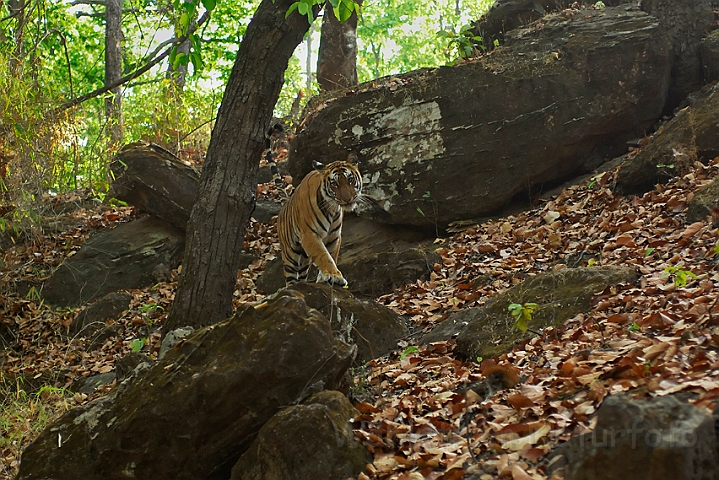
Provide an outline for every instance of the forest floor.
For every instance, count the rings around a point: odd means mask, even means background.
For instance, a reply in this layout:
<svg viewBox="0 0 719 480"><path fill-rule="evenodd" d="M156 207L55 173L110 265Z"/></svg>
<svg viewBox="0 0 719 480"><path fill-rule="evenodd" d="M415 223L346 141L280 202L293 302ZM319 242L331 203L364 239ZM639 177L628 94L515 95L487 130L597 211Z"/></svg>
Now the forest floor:
<svg viewBox="0 0 719 480"><path fill-rule="evenodd" d="M609 170L564 191L531 211L476 225L436 242L441 259L430 280L407 285L377 299L425 330L461 308L476 306L532 275L568 267L602 265L635 265L642 275L638 283L613 286L595 296L590 311L576 316L560 328L545 330L511 352L496 359L462 359L453 354L453 341L417 346L412 338L402 341L394 353L375 360L356 372L351 395L360 413L355 425L357 437L374 453L374 461L359 478L388 479L458 479L474 473L473 478L541 479L551 476L548 460L555 445L594 428L593 414L607 395L625 393L641 399L685 391L693 404L712 410L719 396L719 253L717 227L710 221L687 224L684 212L695 190L709 182L719 171L719 158L707 165L696 164L688 173L641 196L623 196L611 191L617 170ZM132 290L133 306L115 321L120 333L91 348L87 339L66 334L77 310L48 308L38 294L40 283L67 257L75 253L91 233L137 217L133 208L93 204L78 193L47 200L61 210L74 203L83 207L64 215L64 228L12 244L4 236L0 282L0 372L0 435L0 478L13 478L18 470L21 450L50 422L65 411L106 394L113 384L89 393L72 393L71 387L79 378L112 371L118 359L136 349L155 359L159 350L160 330L172 302L177 279L142 290ZM262 257L238 275L235 303L260 302L265 296L253 286L266 261L279 253L274 226L251 222L243 248ZM482 397L465 387L499 371L505 383ZM271 193L272 185L262 185L259 193Z"/></svg>

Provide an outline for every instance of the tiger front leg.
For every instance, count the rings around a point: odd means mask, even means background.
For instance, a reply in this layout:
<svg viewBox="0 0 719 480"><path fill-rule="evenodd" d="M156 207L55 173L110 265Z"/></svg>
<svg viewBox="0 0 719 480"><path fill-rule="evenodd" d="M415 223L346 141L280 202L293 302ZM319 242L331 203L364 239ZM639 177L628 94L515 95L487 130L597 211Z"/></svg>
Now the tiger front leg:
<svg viewBox="0 0 719 480"><path fill-rule="evenodd" d="M312 261L317 267L319 271L317 278L317 282L322 282L343 287L347 285L347 281L337 267L335 262L324 243L314 235L307 235L302 238L302 245L305 251Z"/></svg>

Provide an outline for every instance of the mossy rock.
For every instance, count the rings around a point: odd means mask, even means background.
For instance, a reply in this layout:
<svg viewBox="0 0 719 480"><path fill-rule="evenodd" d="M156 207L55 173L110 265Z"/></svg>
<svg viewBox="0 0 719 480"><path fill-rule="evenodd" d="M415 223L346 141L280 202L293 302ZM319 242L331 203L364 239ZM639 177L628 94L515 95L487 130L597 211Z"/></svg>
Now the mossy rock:
<svg viewBox="0 0 719 480"><path fill-rule="evenodd" d="M514 347L535 334L530 332L524 332L514 327L515 320L509 312L508 307L512 304L537 303L541 308L534 313L528 327L535 331L552 326L557 327L578 314L589 310L592 296L600 292L609 285L632 282L638 280L638 272L632 267L607 266L603 267L569 268L533 276L522 283L492 298L484 306L463 310L449 317L423 338L424 343L445 340L457 334L458 353L468 358L492 358L511 351Z"/></svg>

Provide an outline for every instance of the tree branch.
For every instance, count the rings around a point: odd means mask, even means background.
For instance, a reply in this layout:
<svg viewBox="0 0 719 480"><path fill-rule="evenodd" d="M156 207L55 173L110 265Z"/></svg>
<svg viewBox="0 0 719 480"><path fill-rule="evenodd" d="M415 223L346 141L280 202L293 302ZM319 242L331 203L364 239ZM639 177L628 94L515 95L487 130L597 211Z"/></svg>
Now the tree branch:
<svg viewBox="0 0 719 480"><path fill-rule="evenodd" d="M169 56L174 46L183 42L192 34L204 23L208 20L211 15L206 10L193 28L189 28L186 34L178 38L176 37L161 43L147 58L152 58L144 66L127 75L110 85L107 85L94 91L72 99L57 107L53 111L54 115L76 106L86 101L101 95L138 77L146 72ZM158 55L159 51L169 43L171 46Z"/></svg>

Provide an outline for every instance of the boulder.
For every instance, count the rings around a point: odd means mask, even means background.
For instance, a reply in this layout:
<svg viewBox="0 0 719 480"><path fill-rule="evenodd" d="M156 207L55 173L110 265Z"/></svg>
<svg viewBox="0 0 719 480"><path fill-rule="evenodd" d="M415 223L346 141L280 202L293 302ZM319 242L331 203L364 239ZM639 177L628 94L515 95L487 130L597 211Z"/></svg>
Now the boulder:
<svg viewBox="0 0 719 480"><path fill-rule="evenodd" d="M705 37L702 40L699 46L699 52L702 69L702 75L706 83L711 83L719 80L719 30L714 30Z"/></svg>
<svg viewBox="0 0 719 480"><path fill-rule="evenodd" d="M520 27L538 19L555 10L567 8L572 4L574 0L495 0L488 12L477 21L472 23L472 35L481 37L485 50L493 50L495 40L502 41L504 37L504 33ZM626 0L607 0L604 4L608 6L615 6L628 1Z"/></svg>
<svg viewBox="0 0 719 480"><path fill-rule="evenodd" d="M331 321L332 328L338 338L346 343L357 346L357 353L356 362L362 364L396 350L398 341L407 335L408 331L402 317L390 309L371 300L356 299L347 289L334 288L326 284L308 283L299 283L292 286L288 290L301 294L308 306L317 309Z"/></svg>
<svg viewBox="0 0 719 480"><path fill-rule="evenodd" d="M69 334L73 336L80 334L86 337L90 337L98 330L104 327L107 321L111 319L117 319L124 311L128 309L133 298L132 294L125 292L113 292L103 297L95 302L91 305L81 310L71 323L69 330Z"/></svg>
<svg viewBox="0 0 719 480"><path fill-rule="evenodd" d="M519 193L536 184L556 183L597 166L607 156L619 155L626 150L625 140L642 135L659 117L665 104L673 55L671 43L657 19L630 6L578 11L573 15L551 14L538 23L506 33L506 45L483 57L454 66L418 71L358 86L354 93L328 98L308 113L291 145L289 167L296 183L310 170L312 158L345 159L347 150L357 152L366 187L363 191L378 201L388 214L392 223L416 226L433 231L455 221L478 218L497 211Z"/></svg>
<svg viewBox="0 0 719 480"><path fill-rule="evenodd" d="M660 397L648 400L633 400L626 395L609 396L598 409L596 428L591 432L574 438L558 448L557 454L565 456L566 464L563 479L568 480L613 479L632 480L658 479L675 480L707 480L719 478L719 466L716 453L717 444L713 418L710 412L692 405L673 396Z"/></svg>
<svg viewBox="0 0 719 480"><path fill-rule="evenodd" d="M616 187L623 193L643 192L652 188L658 182L662 182L683 172L696 161L705 161L719 156L719 88L715 85L706 87L692 99L692 104L681 110L656 133L650 138L646 145L635 155L628 158L621 166L618 173Z"/></svg>
<svg viewBox="0 0 719 480"><path fill-rule="evenodd" d="M706 220L708 216L712 216L712 220L715 224L719 217L719 183L719 176L707 185L697 190L687 206L687 210L686 217L687 221L692 223Z"/></svg>
<svg viewBox="0 0 719 480"><path fill-rule="evenodd" d="M18 479L95 480L134 478L170 480L229 478L232 467L253 442L260 428L281 409L300 402L322 388L337 389L352 361L355 350L334 337L328 319L314 309L309 308L299 294L287 290L260 310L248 306L226 321L204 329L179 344L153 366L124 381L109 394L87 406L72 409L46 428L24 451Z"/></svg>
<svg viewBox="0 0 719 480"><path fill-rule="evenodd" d="M670 112L682 102L688 94L701 88L704 83L699 48L700 43L713 21L714 17L711 0L641 0L641 6L642 10L657 18L666 31L672 44L673 56L672 77L667 99L666 112Z"/></svg>
<svg viewBox="0 0 719 480"><path fill-rule="evenodd" d="M183 231L156 217L149 216L125 224L121 224L114 228L101 231L87 240L78 253L66 259L43 285L42 296L49 305L66 307L82 305L119 290L146 287L169 279L172 270L178 266L183 254L185 235Z"/></svg>
<svg viewBox="0 0 719 480"><path fill-rule="evenodd" d="M182 162L173 154L157 145L140 142L125 145L119 152L110 166L114 178L108 196L116 198L134 206L139 210L149 213L163 219L178 228L184 230L199 186L200 173L193 167Z"/></svg>
<svg viewBox="0 0 719 480"><path fill-rule="evenodd" d="M457 334L457 352L467 358L473 359L479 356L486 358L496 357L511 350L520 343L535 334L522 331L514 327L515 320L508 311L509 304L537 303L540 309L534 313L528 324L529 329L537 331L550 326L559 326L579 313L589 311L592 296L600 292L609 285L633 282L639 278L636 268L609 266L583 268L567 268L537 275L529 278L520 284L491 298L482 306L465 309L451 315L423 337L421 343L428 343L447 340Z"/></svg>
<svg viewBox="0 0 719 480"><path fill-rule="evenodd" d="M274 480L339 479L356 478L372 460L371 453L354 438L350 422L359 413L339 391L324 391L312 396L305 404L286 408L277 414L264 425L249 450L244 453L232 470L231 480Z"/></svg>

